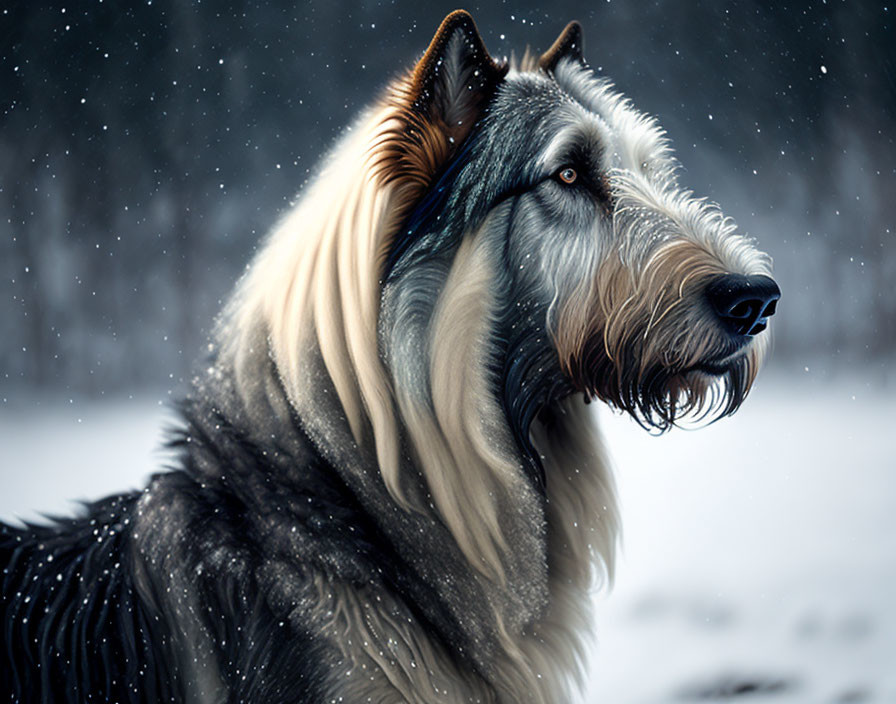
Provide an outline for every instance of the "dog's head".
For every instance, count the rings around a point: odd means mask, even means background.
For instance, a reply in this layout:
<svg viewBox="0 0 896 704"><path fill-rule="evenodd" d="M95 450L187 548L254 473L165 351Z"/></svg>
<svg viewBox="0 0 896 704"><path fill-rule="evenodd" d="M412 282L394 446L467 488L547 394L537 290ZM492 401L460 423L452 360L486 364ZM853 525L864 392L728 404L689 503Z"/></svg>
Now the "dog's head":
<svg viewBox="0 0 896 704"><path fill-rule="evenodd" d="M416 70L404 97L413 118L403 165L427 163L426 185L388 247L384 265L386 282L395 283L427 270L430 284L437 280L467 241L489 272L489 311L505 407L526 420L551 399L577 390L629 412L645 425L664 429L687 412L724 415L734 412L745 398L766 350L768 333L763 333L780 293L770 274L770 261L714 206L678 185L677 166L663 131L590 69L583 58L581 27L571 22L547 53L511 68L490 58L468 14L456 11L446 19Z"/></svg>

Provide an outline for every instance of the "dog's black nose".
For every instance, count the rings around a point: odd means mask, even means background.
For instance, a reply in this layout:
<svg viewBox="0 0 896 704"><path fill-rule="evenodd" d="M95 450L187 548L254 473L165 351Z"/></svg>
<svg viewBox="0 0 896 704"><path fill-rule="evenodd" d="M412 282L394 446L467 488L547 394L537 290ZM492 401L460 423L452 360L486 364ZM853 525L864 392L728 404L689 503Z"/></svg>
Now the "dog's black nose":
<svg viewBox="0 0 896 704"><path fill-rule="evenodd" d="M713 309L730 331L740 335L756 335L767 327L768 318L775 313L777 301L780 297L780 289L774 280L767 276L761 275L746 276L738 274L728 274L715 279L706 289L707 296Z"/></svg>

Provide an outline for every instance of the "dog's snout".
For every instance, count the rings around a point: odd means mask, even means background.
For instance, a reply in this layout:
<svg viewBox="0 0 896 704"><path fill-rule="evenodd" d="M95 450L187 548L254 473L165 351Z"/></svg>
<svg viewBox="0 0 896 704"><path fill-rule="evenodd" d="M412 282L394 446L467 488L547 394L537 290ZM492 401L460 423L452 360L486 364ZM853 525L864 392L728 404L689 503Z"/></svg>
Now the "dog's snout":
<svg viewBox="0 0 896 704"><path fill-rule="evenodd" d="M769 317L775 313L777 302L781 294L777 283L770 277L763 275L746 276L738 274L727 274L717 278L705 290L711 306L720 319L731 332L741 335L755 335L763 331L767 326Z"/></svg>

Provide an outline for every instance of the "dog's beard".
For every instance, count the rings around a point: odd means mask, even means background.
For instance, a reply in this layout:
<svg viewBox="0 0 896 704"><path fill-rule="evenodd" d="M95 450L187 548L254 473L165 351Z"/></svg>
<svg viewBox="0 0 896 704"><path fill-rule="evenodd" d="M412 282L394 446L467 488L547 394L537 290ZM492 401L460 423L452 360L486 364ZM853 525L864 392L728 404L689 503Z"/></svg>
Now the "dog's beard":
<svg viewBox="0 0 896 704"><path fill-rule="evenodd" d="M710 422L732 414L740 407L748 394L757 371L760 355L751 347L719 364L670 362L654 357L641 357L642 345L622 347L611 360L602 337L587 344L578 372L579 386L588 399L597 398L620 410L628 413L643 427L661 432L686 419L690 422Z"/></svg>

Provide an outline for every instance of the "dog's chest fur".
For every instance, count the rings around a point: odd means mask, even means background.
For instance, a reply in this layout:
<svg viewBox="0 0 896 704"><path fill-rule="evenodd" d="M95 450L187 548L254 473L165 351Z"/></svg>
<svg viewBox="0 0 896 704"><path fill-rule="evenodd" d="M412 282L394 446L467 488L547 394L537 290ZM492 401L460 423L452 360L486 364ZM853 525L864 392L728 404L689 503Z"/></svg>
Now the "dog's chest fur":
<svg viewBox="0 0 896 704"><path fill-rule="evenodd" d="M346 429L323 406L316 409L315 418L330 418L330 428L305 423L293 412L282 413L285 400L273 378L256 397L239 397L219 376L214 390L200 387L194 400L183 405L186 427L176 441L183 470L158 476L137 503L134 535L139 594L166 616L180 676L194 684L190 691L196 702L215 701L219 693L245 691L249 701L312 701L343 697L345 701L468 702L510 701L506 695L527 686L520 664L586 625L587 594L576 594L575 622L553 622L565 604L553 604L548 577L548 546L545 528L535 525L535 534L545 536L540 555L521 542L533 579L519 573L498 589L467 565L447 531L431 517L406 512L394 506L374 469L363 465ZM525 517L547 523L544 501ZM506 653L507 637L520 643L521 653ZM254 429L259 416L268 418L263 435ZM535 701L561 701L543 691ZM502 624L494 615L516 609ZM327 399L325 388L311 396ZM327 453L317 450L326 441Z"/></svg>

